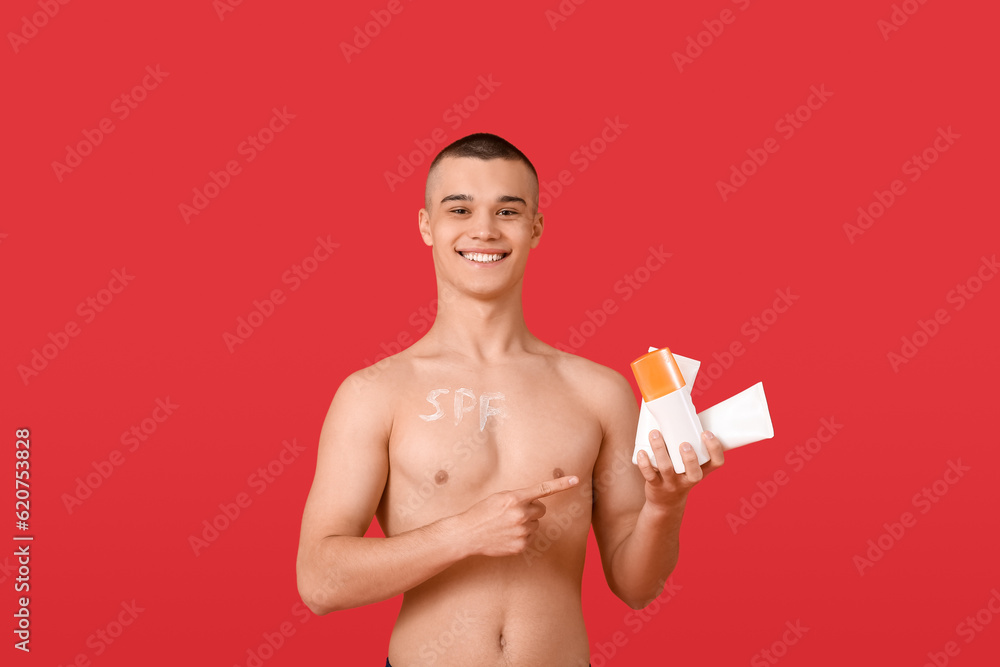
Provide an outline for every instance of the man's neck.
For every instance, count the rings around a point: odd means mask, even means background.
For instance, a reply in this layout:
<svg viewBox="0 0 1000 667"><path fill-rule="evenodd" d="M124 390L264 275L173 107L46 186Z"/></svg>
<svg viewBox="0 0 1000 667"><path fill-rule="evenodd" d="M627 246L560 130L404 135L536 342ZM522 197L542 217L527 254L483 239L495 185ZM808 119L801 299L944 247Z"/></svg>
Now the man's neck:
<svg viewBox="0 0 1000 667"><path fill-rule="evenodd" d="M467 358L471 361L486 363L497 362L525 350L535 338L528 329L524 320L520 289L510 291L501 297L491 298L481 298L438 285L438 307L435 320L425 339L441 350Z"/></svg>

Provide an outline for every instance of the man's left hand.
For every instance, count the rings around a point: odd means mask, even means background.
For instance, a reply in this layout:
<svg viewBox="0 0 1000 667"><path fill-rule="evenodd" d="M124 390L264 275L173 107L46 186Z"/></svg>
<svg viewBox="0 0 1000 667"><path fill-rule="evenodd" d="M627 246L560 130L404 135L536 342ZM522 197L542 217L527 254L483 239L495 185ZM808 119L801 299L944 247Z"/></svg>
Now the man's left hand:
<svg viewBox="0 0 1000 667"><path fill-rule="evenodd" d="M662 435L659 430L652 430L649 435L650 444L656 459L660 465L659 470L654 468L647 453L641 450L637 458L638 466L645 480L645 490L646 502L667 510L683 505L690 490L708 474L724 464L724 454L722 444L709 431L703 432L701 436L710 457L709 461L702 465L698 464L696 453L690 443L682 443L680 449L685 472L679 474L675 472Z"/></svg>

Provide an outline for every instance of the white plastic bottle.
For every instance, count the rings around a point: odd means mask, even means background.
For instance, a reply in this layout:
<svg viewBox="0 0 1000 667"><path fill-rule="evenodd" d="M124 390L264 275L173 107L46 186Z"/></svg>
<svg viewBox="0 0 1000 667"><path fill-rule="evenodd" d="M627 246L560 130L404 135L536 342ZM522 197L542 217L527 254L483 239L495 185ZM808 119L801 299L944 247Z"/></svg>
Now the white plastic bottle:
<svg viewBox="0 0 1000 667"><path fill-rule="evenodd" d="M680 443L689 442L697 455L698 463L703 464L709 461L709 455L700 437L703 429L688 391L683 390L686 383L669 348L662 348L643 355L630 364L644 399L656 421L663 436L668 453L675 467L681 462Z"/></svg>

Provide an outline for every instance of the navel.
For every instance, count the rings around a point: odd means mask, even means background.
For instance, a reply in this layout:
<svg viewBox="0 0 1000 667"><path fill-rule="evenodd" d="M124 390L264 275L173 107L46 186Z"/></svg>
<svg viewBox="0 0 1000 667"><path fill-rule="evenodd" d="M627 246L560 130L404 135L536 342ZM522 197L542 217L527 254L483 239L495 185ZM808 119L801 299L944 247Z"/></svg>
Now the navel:
<svg viewBox="0 0 1000 667"><path fill-rule="evenodd" d="M444 470L439 470L435 476L435 482L439 485L443 485L448 481L449 477L448 473Z"/></svg>
<svg viewBox="0 0 1000 667"><path fill-rule="evenodd" d="M558 467L556 467L553 471L553 479L557 479L564 476L564 473L562 469Z"/></svg>

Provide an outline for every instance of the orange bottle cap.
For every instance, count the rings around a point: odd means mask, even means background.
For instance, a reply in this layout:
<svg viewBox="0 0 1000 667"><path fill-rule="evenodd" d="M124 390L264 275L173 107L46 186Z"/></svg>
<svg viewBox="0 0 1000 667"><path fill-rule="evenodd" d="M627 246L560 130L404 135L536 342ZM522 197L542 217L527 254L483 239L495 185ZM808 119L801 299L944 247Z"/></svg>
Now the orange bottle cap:
<svg viewBox="0 0 1000 667"><path fill-rule="evenodd" d="M674 357L668 348L662 348L642 355L630 364L644 400L649 402L670 393L678 390L686 384Z"/></svg>

